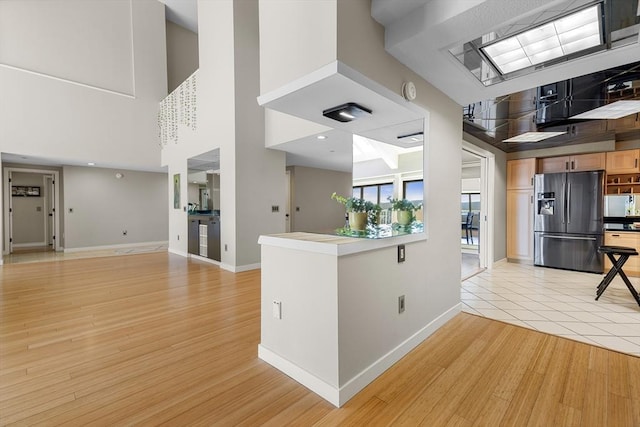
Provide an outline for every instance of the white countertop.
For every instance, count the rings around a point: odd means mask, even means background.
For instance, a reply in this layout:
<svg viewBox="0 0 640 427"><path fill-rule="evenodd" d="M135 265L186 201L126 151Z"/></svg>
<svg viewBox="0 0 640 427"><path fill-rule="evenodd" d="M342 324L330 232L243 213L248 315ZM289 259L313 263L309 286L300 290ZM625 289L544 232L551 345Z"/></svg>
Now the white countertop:
<svg viewBox="0 0 640 427"><path fill-rule="evenodd" d="M310 252L339 256L354 254L403 244L426 240L426 233L417 233L376 239L358 238L335 235L320 234L304 232L294 232L292 233L286 233L260 236L258 242L262 245L293 249Z"/></svg>

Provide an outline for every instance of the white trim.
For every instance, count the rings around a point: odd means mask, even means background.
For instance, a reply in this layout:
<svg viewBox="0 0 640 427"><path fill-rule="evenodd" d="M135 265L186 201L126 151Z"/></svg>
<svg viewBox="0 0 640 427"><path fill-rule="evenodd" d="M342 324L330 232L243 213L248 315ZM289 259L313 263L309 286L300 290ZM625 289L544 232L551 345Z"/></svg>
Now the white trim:
<svg viewBox="0 0 640 427"><path fill-rule="evenodd" d="M32 242L30 243L14 243L12 244L13 248L18 248L37 247L44 247L49 245L45 242Z"/></svg>
<svg viewBox="0 0 640 427"><path fill-rule="evenodd" d="M12 166L8 166L4 168L4 181L6 184L4 188L0 189L0 193L4 193L4 200L3 211L5 232L4 239L4 247L3 254L6 255L10 253L10 248L13 244L9 241L12 236L12 227L10 220L9 208L11 207L11 184L8 176L14 172L23 173L33 173L47 175L53 175L54 182L54 207L55 211L54 218L54 231L56 238L54 244L54 251L63 251L61 240L61 231L62 212L60 200L61 188L60 171L51 169L45 169L23 168Z"/></svg>
<svg viewBox="0 0 640 427"><path fill-rule="evenodd" d="M337 407L340 407L340 392L337 387L329 384L312 374L263 346L259 343L258 348L258 358L273 366L310 390Z"/></svg>
<svg viewBox="0 0 640 427"><path fill-rule="evenodd" d="M273 235L263 235L259 237L258 244L330 255L335 256L343 256L375 250L395 246L399 244L407 244L426 240L426 236L424 232L399 236L395 236L378 239L367 239L299 232L294 233Z"/></svg>
<svg viewBox="0 0 640 427"><path fill-rule="evenodd" d="M173 254L187 258L189 257L189 254L186 252L180 251L169 247L167 250L169 253Z"/></svg>
<svg viewBox="0 0 640 427"><path fill-rule="evenodd" d="M67 248L64 249L64 253L72 253L90 251L102 250L119 249L139 247L150 246L157 246L168 245L168 241L154 241L150 242L143 242L122 244L108 245L95 246L91 247Z"/></svg>
<svg viewBox="0 0 640 427"><path fill-rule="evenodd" d="M462 139L462 149L480 157L481 177L480 189L481 199L481 218L479 252L480 254L480 267L491 269L494 255L494 249L495 243L494 239L495 221L495 197L494 193L495 179L495 155L489 151L483 149Z"/></svg>
<svg viewBox="0 0 640 427"><path fill-rule="evenodd" d="M258 349L258 357L284 373L334 405L339 408L343 405L374 380L440 328L444 324L461 312L461 303L457 303L393 349L348 381L343 386L337 387L327 383L307 371L259 344Z"/></svg>
<svg viewBox="0 0 640 427"><path fill-rule="evenodd" d="M208 263L219 266L222 264L220 262L206 257L195 254L188 253L188 258Z"/></svg>
<svg viewBox="0 0 640 427"><path fill-rule="evenodd" d="M223 263L219 263L220 267L225 270L235 273L238 273L253 270L262 268L261 267L261 263L257 263L238 266L234 266L229 264Z"/></svg>

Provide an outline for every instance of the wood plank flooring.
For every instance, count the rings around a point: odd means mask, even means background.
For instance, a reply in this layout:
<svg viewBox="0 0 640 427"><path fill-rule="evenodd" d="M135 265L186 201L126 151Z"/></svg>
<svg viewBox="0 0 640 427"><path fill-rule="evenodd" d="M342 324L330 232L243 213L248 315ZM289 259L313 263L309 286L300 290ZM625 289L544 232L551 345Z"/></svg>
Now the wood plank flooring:
<svg viewBox="0 0 640 427"><path fill-rule="evenodd" d="M640 358L626 355L464 313L457 316L339 410L256 357L260 334L260 271L232 274L214 266L164 253L149 254L0 266L0 425L108 425L333 426L337 425L514 426L640 426Z"/></svg>

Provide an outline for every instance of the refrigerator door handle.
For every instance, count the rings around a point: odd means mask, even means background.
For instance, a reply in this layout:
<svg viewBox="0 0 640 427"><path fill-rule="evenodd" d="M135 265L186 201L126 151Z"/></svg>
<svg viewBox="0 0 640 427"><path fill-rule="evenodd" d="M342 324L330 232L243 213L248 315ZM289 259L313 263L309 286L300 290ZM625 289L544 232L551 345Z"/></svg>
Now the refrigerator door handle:
<svg viewBox="0 0 640 427"><path fill-rule="evenodd" d="M571 214L570 208L571 204L571 185L572 184L568 183L567 198L566 204L567 208L567 213L566 211L567 219L567 223L568 225L571 221L570 222Z"/></svg>
<svg viewBox="0 0 640 427"><path fill-rule="evenodd" d="M543 234L541 237L546 238L556 239L565 240L580 240L595 241L598 240L594 237L582 237L576 236L572 237L568 236L548 235Z"/></svg>

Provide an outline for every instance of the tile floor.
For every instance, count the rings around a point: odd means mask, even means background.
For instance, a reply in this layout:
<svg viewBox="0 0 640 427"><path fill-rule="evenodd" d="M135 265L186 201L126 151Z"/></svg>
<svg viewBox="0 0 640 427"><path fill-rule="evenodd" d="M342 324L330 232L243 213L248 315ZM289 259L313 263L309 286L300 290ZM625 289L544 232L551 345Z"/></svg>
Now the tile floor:
<svg viewBox="0 0 640 427"><path fill-rule="evenodd" d="M640 357L640 308L620 278L616 277L598 301L595 301L595 290L604 275L566 271L505 262L501 262L491 270L486 270L463 281L461 295L463 311L595 345L634 355ZM640 291L640 278L630 278L635 288Z"/></svg>

